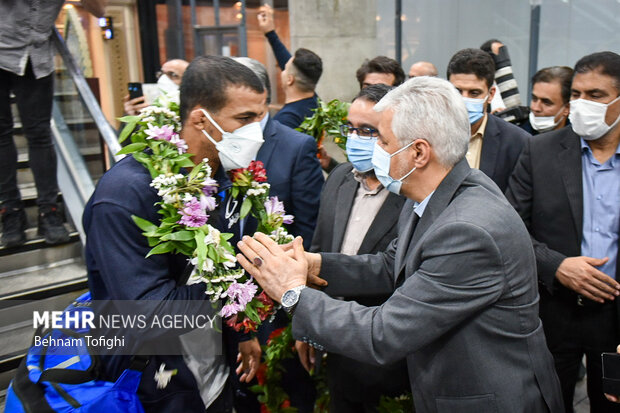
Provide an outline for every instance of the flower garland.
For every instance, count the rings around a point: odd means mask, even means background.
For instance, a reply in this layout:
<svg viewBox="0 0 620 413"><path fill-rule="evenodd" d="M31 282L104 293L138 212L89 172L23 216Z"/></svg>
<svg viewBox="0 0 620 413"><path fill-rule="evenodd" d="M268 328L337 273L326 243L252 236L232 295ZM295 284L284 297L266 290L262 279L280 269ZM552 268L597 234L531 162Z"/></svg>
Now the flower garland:
<svg viewBox="0 0 620 413"><path fill-rule="evenodd" d="M131 216L152 248L146 257L156 254L178 253L186 256L194 267L187 284L205 283L205 293L213 303L224 300L220 314L232 328L245 332L256 331L257 326L273 314L276 309L274 303L242 268L238 268L234 249L228 240L234 235L221 232L208 223L209 215L218 207L215 195L218 191L218 183L211 177L212 171L206 158L196 165L192 162L186 142L179 135L181 128L179 113L178 96L163 94L150 106L143 109L135 116L127 116L119 119L127 124L119 137L119 143L131 137L131 143L119 151L118 155L130 154L149 171L152 179L150 186L157 190L162 200L156 203L162 216L159 226L137 216ZM292 238L281 225L292 221L292 216L285 215L283 205L275 198L269 197L269 184L261 162L253 162L249 168L231 171L233 198L244 197L240 214L243 218L251 212L259 221L258 231L267 233L280 242L289 242Z"/></svg>
<svg viewBox="0 0 620 413"><path fill-rule="evenodd" d="M263 346L264 361L260 366L256 376L258 384L249 388L258 395L258 400L261 404L261 413L292 413L297 412L297 408L291 406L289 396L282 387L284 369L282 361L296 357L296 351L294 347L295 341L292 335L292 330L290 322L286 327L279 328L271 333L268 339L267 344ZM327 384L326 369L326 358L317 361L321 364L320 373L311 372L317 394L313 410L314 413L325 413L329 412L330 394ZM377 408L377 413L414 413L412 394L408 392L397 397L381 396Z"/></svg>
<svg viewBox="0 0 620 413"><path fill-rule="evenodd" d="M289 396L282 387L284 368L282 364L284 360L296 357L296 351L294 347L295 341L292 334L291 324L275 330L270 335L267 342L263 347L264 360L256 374L257 384L249 388L258 395L258 400L261 404L261 413L292 413L297 412L297 408L291 406ZM319 374L311 373L317 392L313 413L327 413L329 409L329 391L326 384L325 369L323 368ZM318 362L324 363L324 359Z"/></svg>

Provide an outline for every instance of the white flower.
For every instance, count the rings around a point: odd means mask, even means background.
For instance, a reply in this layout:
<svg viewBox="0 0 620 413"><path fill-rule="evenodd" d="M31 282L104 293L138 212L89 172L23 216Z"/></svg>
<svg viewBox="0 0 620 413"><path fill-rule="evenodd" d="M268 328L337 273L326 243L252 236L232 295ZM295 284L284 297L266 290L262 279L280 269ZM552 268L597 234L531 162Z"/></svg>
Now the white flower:
<svg viewBox="0 0 620 413"><path fill-rule="evenodd" d="M208 225L208 229L209 231L204 240L205 245L213 245L218 246L220 242L220 231L216 229L210 225Z"/></svg>
<svg viewBox="0 0 620 413"><path fill-rule="evenodd" d="M212 259L206 258L204 262L203 263L202 270L209 273L214 271L215 269L214 263Z"/></svg>
<svg viewBox="0 0 620 413"><path fill-rule="evenodd" d="M187 282L187 285L191 285L201 283L201 282L204 283L206 282L204 278L195 274L193 271L192 274L189 278Z"/></svg>
<svg viewBox="0 0 620 413"><path fill-rule="evenodd" d="M165 370L165 363L161 363L159 370L155 372L154 378L157 383L157 388L162 389L166 388L170 381L173 376L177 374L177 369L171 370Z"/></svg>

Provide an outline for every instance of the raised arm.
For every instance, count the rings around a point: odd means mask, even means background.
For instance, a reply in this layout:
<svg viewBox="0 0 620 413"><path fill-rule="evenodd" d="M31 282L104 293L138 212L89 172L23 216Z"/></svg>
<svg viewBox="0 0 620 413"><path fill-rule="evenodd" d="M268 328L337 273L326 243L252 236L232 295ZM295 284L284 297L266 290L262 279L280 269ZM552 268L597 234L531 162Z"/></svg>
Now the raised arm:
<svg viewBox="0 0 620 413"><path fill-rule="evenodd" d="M260 7L260 11L258 15L258 22L261 30L267 38L271 46L279 67L284 70L286 64L292 56L284 44L280 40L275 31L274 12L270 6L266 4Z"/></svg>

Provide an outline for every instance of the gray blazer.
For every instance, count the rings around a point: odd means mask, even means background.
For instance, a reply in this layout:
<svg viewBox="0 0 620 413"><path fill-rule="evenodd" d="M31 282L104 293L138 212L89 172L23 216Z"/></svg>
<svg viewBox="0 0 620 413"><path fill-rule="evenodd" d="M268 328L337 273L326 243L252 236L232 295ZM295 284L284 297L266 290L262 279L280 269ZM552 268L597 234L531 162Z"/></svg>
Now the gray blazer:
<svg viewBox="0 0 620 413"><path fill-rule="evenodd" d="M535 257L529 235L522 221L493 182L481 172L472 169L462 159L436 189L412 236L413 204L410 200L405 204L399 225L399 236L385 252L374 255L348 256L324 253L321 275L329 281L331 294L338 294L338 288L354 289L381 288L393 291L391 298L380 307L365 307L356 303L335 300L316 290L307 289L302 292L293 320L293 333L297 338L362 361L385 364L407 357L416 412L484 413L489 412L563 412L560 388L538 315L538 300Z"/></svg>

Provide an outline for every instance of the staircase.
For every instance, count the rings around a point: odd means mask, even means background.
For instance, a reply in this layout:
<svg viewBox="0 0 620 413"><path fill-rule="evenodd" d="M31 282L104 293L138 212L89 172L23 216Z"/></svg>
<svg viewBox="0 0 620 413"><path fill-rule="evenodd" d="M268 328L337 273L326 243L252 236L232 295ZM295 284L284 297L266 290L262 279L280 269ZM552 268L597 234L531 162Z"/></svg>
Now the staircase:
<svg viewBox="0 0 620 413"><path fill-rule="evenodd" d="M83 257L83 245L85 238L80 221L84 205L94 187L95 183L105 171L105 149L102 138L117 151L119 146L115 134L103 116L94 95L72 59L60 35L55 38L58 53L52 124L52 130L58 161L58 178L61 191L58 198L60 212L66 217L65 225L70 233L70 240L65 244L50 246L37 234L38 212L34 180L28 164L27 141L23 135L16 105L12 105L14 120L14 138L18 151L18 184L28 219L27 242L22 246L10 248L0 247L0 411L4 411L4 400L7 387L30 344L34 333L32 315L33 311L52 310L61 310L87 289L86 269Z"/></svg>

